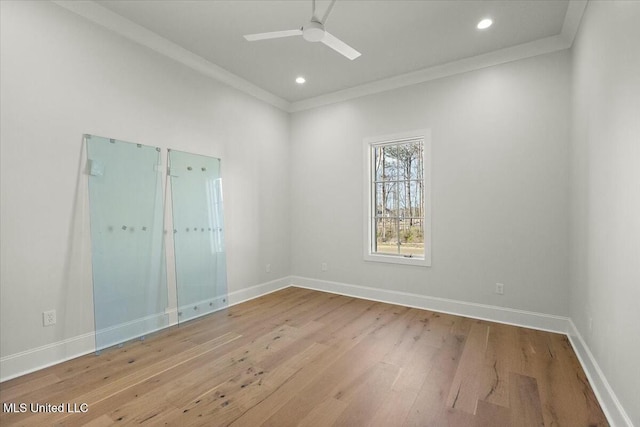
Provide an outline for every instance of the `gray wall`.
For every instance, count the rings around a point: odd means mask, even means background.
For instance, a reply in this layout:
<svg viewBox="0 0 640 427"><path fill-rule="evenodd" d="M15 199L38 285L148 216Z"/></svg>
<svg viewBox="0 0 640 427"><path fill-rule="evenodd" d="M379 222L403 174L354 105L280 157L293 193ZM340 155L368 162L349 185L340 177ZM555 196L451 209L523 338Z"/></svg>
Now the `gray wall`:
<svg viewBox="0 0 640 427"><path fill-rule="evenodd" d="M93 332L93 311L88 216L85 209L87 176L81 175L82 135L87 133L156 146L221 157L225 196L229 292L290 275L288 167L289 163L289 119L286 113L210 79L149 50L112 33L50 2L2 2L1 7L1 182L1 295L0 320L2 357ZM59 322L53 327L42 328L42 311L56 308ZM271 262L272 274L265 273L264 265Z"/></svg>
<svg viewBox="0 0 640 427"><path fill-rule="evenodd" d="M295 275L312 278L559 315L568 315L568 197L570 61L569 51L564 51L493 67L294 114L292 118L291 144L292 270ZM429 127L432 133L432 268L363 262L365 210L363 204L365 137L396 133ZM494 293L496 282L505 283L505 295ZM321 272L321 262L328 263L328 271Z"/></svg>
<svg viewBox="0 0 640 427"><path fill-rule="evenodd" d="M571 316L617 396L636 426L640 424L640 371L637 364L640 351L640 233L640 43L640 2L592 2L588 4L573 50L573 77L572 188L571 291Z"/></svg>

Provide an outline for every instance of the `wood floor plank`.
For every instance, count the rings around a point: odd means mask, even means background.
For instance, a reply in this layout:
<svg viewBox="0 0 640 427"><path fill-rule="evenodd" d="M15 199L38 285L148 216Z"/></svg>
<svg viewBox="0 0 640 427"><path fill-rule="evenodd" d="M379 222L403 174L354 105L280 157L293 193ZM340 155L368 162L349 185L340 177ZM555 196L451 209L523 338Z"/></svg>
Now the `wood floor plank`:
<svg viewBox="0 0 640 427"><path fill-rule="evenodd" d="M509 407L509 375L511 372L522 373L522 364L518 344L517 327L513 326L494 323L490 323L487 346L483 365L478 373L479 379L478 399L490 403L505 407Z"/></svg>
<svg viewBox="0 0 640 427"><path fill-rule="evenodd" d="M338 400L349 401L349 403L336 420L334 425L348 427L360 425L369 425L376 412L384 401L389 397L391 385L398 373L398 367L387 363L381 362L376 365L366 379L352 394L348 399L344 396Z"/></svg>
<svg viewBox="0 0 640 427"><path fill-rule="evenodd" d="M392 388L385 398L374 411L373 415L369 423L370 427L385 427L399 425L403 425L408 416L412 406L417 398L418 392L410 388L403 388L399 390Z"/></svg>
<svg viewBox="0 0 640 427"><path fill-rule="evenodd" d="M101 415L100 417L96 418L92 421L83 424L84 427L107 427L113 425L114 423L113 419L106 415Z"/></svg>
<svg viewBox="0 0 640 427"><path fill-rule="evenodd" d="M535 378L513 373L509 377L510 391L510 424L515 426L528 427L532 427L545 426L544 422L537 383Z"/></svg>
<svg viewBox="0 0 640 427"><path fill-rule="evenodd" d="M90 404L86 413L0 413L0 425L48 426L172 425L187 426L329 426L333 425L412 426L608 426L607 421L566 336L300 288L291 287L170 328L124 346L103 351L99 356L88 355L0 384L0 397L3 404L28 402Z"/></svg>
<svg viewBox="0 0 640 427"><path fill-rule="evenodd" d="M588 425L593 426L600 425L604 416L595 396L566 336L555 334L546 333L538 335L538 339L549 349L545 357L537 361L535 374L537 378L544 378L545 381L539 381L539 390L545 423L551 425Z"/></svg>
<svg viewBox="0 0 640 427"><path fill-rule="evenodd" d="M480 321L475 321L471 326L469 333L466 339L463 351L455 373L446 403L447 407L454 408L471 414L475 414L478 397L478 393L480 388L481 374L483 370L490 326L486 322Z"/></svg>
<svg viewBox="0 0 640 427"><path fill-rule="evenodd" d="M289 380L284 383L265 399L257 405L251 408L232 424L235 425L260 425L271 419L273 415L286 405L293 399L303 396L302 390L324 373L326 369L338 359L347 351L355 346L356 342L351 342L343 341L341 346L334 345L330 347L323 344L317 344L325 346L326 350L315 358L307 361L308 363ZM341 406L346 406L342 402Z"/></svg>
<svg viewBox="0 0 640 427"><path fill-rule="evenodd" d="M434 359L439 349L430 345L429 341L419 340L408 353L411 353L411 356L405 364L398 364L399 368L399 374L392 385L392 389L401 392L408 391L417 394L420 390L430 372L434 367Z"/></svg>
<svg viewBox="0 0 640 427"><path fill-rule="evenodd" d="M425 342L424 336L427 331L427 323L424 319L424 313L420 310L412 309L407 311L406 318L404 325L397 338L397 341L392 351L387 354L384 359L385 363L393 364L397 366L405 366L413 356L415 347L417 346L419 341Z"/></svg>
<svg viewBox="0 0 640 427"><path fill-rule="evenodd" d="M416 399L408 415L404 425L411 426L416 426L433 425L447 408L446 401L450 391L452 383L464 346L464 337L459 335L450 335L435 355L433 366L426 378Z"/></svg>
<svg viewBox="0 0 640 427"><path fill-rule="evenodd" d="M53 373L47 375L35 377L31 379L26 379L23 381L13 381L5 387L3 386L0 390L0 401L4 402L13 401L30 392L36 389L39 389L56 384L60 382L60 377Z"/></svg>
<svg viewBox="0 0 640 427"><path fill-rule="evenodd" d="M306 427L329 426L335 425L337 419L347 407L347 403L333 398L328 398L317 405L303 418L298 422L292 419L290 425L300 427ZM290 424L284 424L285 426Z"/></svg>
<svg viewBox="0 0 640 427"><path fill-rule="evenodd" d="M198 396L183 407L191 415L180 418L180 424L189 424L194 422L193 417L201 418L205 413L208 418L213 416L223 424L231 423L267 398L276 390L301 371L305 366L327 351L327 347L321 344L310 343L306 349L286 355L282 355L282 362L266 369L261 363L267 359L256 358L251 365L234 377Z"/></svg>
<svg viewBox="0 0 640 427"><path fill-rule="evenodd" d="M509 408L481 400L479 400L477 406L474 423L474 427L511 427L510 411ZM504 381L508 383L508 380Z"/></svg>
<svg viewBox="0 0 640 427"><path fill-rule="evenodd" d="M276 426L280 425L288 419L296 420L301 419L308 415L316 404L328 397L338 398L351 395L354 388L372 367L379 361L387 350L377 347L371 347L372 337L359 342L348 351L342 354L340 358L324 369L323 374L318 376L296 396L291 399L269 418L263 425ZM358 363L354 365L354 360Z"/></svg>

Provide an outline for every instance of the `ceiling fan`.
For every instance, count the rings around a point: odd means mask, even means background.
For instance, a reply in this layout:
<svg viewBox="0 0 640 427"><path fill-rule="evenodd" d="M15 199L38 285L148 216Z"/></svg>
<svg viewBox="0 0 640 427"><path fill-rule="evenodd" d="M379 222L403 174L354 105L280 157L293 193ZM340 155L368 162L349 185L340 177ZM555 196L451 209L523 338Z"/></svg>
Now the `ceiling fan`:
<svg viewBox="0 0 640 427"><path fill-rule="evenodd" d="M279 31L246 35L243 37L249 41L254 41L295 36L301 35L306 40L310 42L321 42L351 60L355 59L361 55L361 53L326 31L325 28L326 21L336 1L332 0L327 9L322 19L318 19L316 15L316 1L312 0L312 15L309 23L299 29Z"/></svg>

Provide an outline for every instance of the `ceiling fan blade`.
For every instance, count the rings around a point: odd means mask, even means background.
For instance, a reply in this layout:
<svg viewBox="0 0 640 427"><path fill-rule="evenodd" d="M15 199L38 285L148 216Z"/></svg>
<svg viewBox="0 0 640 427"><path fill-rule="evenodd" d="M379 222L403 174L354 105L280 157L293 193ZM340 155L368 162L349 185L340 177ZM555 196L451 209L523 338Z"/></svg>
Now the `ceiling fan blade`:
<svg viewBox="0 0 640 427"><path fill-rule="evenodd" d="M344 56L351 60L355 59L362 54L345 43L329 33L325 32L324 38L320 41L326 45L333 49Z"/></svg>
<svg viewBox="0 0 640 427"><path fill-rule="evenodd" d="M289 30L261 33L246 35L244 35L244 38L249 41L254 41L286 37L302 35L302 29L297 29L295 30Z"/></svg>

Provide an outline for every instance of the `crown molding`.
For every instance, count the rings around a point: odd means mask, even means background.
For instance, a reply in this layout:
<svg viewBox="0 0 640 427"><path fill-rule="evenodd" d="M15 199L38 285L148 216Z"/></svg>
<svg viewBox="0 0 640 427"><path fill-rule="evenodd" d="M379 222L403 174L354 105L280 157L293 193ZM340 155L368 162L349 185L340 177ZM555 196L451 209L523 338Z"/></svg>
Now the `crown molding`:
<svg viewBox="0 0 640 427"><path fill-rule="evenodd" d="M455 61L432 67L357 86L347 89L292 103L288 112L298 112L352 99L383 92L480 69L565 49L571 47L564 41L560 34L531 42L502 49L484 54Z"/></svg>
<svg viewBox="0 0 640 427"><path fill-rule="evenodd" d="M471 57L380 80L312 98L291 103L289 112L297 112L395 89L480 69L570 48L578 30L588 0L570 0L560 34L553 36Z"/></svg>
<svg viewBox="0 0 640 427"><path fill-rule="evenodd" d="M570 0L560 34L487 53L356 86L342 90L295 102L290 102L263 89L143 27L91 1L53 0L54 3L118 34L151 49L214 79L276 107L286 112L293 113L429 81L531 57L571 48L579 27L588 0Z"/></svg>
<svg viewBox="0 0 640 427"><path fill-rule="evenodd" d="M290 106L289 102L253 84L184 48L133 22L107 9L92 1L53 0L54 3L126 38L151 49L205 75L285 111L289 110Z"/></svg>

